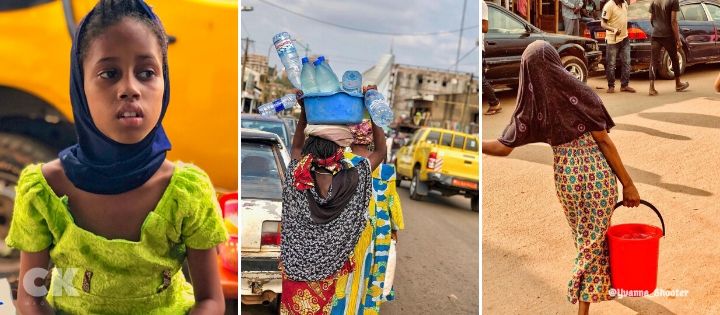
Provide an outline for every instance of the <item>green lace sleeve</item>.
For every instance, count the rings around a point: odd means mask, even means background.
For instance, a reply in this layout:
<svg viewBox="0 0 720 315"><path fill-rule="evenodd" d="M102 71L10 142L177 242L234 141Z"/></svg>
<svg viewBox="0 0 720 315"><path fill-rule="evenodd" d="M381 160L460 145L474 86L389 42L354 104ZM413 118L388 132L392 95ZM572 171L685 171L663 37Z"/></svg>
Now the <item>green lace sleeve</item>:
<svg viewBox="0 0 720 315"><path fill-rule="evenodd" d="M186 165L185 176L185 182L188 200L186 204L180 206L186 209L182 220L181 235L187 248L195 249L209 249L227 240L228 238L221 213L221 209L217 200L215 191L207 174L196 166L192 165Z"/></svg>
<svg viewBox="0 0 720 315"><path fill-rule="evenodd" d="M9 233L5 240L8 246L27 252L37 252L47 248L52 244L53 238L46 218L43 214L47 213L48 206L51 192L44 188L43 183L42 173L39 165L35 164L26 167L21 173L16 189L16 193L12 218Z"/></svg>

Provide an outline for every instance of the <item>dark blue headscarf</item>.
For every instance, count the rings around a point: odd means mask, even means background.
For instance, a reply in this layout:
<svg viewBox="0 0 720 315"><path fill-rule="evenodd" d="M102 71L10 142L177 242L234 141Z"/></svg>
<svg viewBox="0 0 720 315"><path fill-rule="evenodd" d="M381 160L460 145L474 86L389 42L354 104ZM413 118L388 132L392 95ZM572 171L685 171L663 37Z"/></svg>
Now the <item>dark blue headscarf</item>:
<svg viewBox="0 0 720 315"><path fill-rule="evenodd" d="M86 23L93 14L100 14L94 8L81 22L74 36L71 53L71 73L70 92L74 118L78 139L78 143L61 151L59 155L60 160L67 176L76 187L85 191L98 194L117 194L129 191L142 185L160 168L166 157L166 151L170 150L171 145L162 127L161 123L167 109L169 101L169 78L167 60L163 57L164 93L162 103L162 112L156 125L148 135L138 143L130 144L122 144L111 139L101 132L93 122L89 109L84 89L83 71L79 53L81 36ZM139 1L152 21L162 27L158 18L143 1Z"/></svg>

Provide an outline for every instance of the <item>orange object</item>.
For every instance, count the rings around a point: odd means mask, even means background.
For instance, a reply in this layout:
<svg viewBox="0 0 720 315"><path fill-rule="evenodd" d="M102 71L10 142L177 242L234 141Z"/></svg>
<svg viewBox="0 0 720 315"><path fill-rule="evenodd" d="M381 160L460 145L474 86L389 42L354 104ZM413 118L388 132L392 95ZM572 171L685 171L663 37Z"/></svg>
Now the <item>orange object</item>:
<svg viewBox="0 0 720 315"><path fill-rule="evenodd" d="M659 216L663 229L650 225L637 223L614 225L609 227L607 234L610 256L611 281L614 289L629 291L646 291L645 295L650 294L656 289L659 252L659 238L665 235L665 228L663 219L658 210L651 204L641 199L641 204L648 206ZM614 208L618 208L623 203L619 202Z"/></svg>

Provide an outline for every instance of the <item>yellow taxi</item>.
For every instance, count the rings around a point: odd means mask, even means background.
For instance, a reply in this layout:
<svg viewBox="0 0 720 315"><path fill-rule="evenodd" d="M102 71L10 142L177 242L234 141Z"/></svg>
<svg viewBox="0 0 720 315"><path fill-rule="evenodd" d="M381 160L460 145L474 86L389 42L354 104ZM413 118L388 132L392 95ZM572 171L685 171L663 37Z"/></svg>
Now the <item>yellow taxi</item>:
<svg viewBox="0 0 720 315"><path fill-rule="evenodd" d="M428 127L417 130L407 143L397 151L395 162L398 179L410 179L410 199L421 200L431 190L436 191L445 196L463 195L471 199L471 210L478 211L479 204L479 194L478 190L479 176L479 141L477 135L464 133L445 129Z"/></svg>

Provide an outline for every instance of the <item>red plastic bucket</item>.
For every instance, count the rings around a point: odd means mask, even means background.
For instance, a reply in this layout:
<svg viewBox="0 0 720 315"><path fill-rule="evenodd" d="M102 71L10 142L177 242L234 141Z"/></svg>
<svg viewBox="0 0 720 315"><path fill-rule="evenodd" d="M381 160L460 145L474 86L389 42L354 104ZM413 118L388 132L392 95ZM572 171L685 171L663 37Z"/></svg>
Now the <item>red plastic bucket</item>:
<svg viewBox="0 0 720 315"><path fill-rule="evenodd" d="M645 291L649 294L656 290L660 237L665 236L665 227L663 219L659 211L647 201L641 200L640 203L652 209L660 219L662 229L656 226L635 223L629 224L622 224L610 226L607 232L607 239L609 247L611 276L612 287L618 290L638 292ZM621 206L623 202L620 202L614 206L614 210Z"/></svg>

